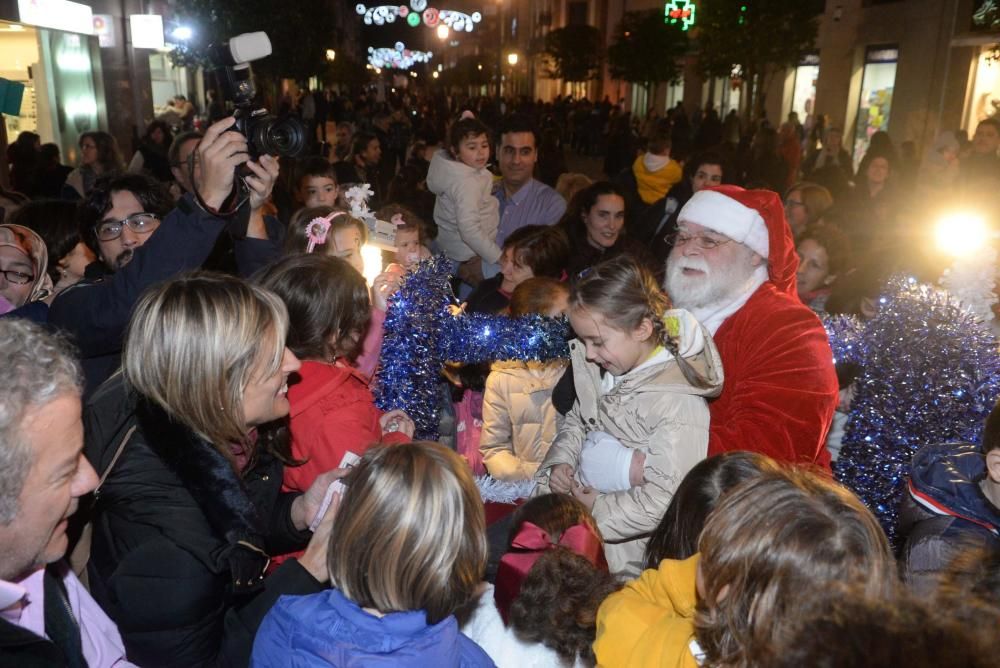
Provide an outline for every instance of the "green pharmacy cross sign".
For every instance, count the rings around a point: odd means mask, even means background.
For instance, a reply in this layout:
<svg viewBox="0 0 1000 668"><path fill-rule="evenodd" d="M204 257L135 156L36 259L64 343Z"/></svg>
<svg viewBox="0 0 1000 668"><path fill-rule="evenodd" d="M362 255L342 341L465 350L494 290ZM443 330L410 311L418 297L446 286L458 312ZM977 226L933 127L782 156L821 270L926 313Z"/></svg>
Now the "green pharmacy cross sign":
<svg viewBox="0 0 1000 668"><path fill-rule="evenodd" d="M665 4L664 17L664 22L673 25L681 24L682 30L687 31L695 22L695 16L696 8L693 0L671 0Z"/></svg>

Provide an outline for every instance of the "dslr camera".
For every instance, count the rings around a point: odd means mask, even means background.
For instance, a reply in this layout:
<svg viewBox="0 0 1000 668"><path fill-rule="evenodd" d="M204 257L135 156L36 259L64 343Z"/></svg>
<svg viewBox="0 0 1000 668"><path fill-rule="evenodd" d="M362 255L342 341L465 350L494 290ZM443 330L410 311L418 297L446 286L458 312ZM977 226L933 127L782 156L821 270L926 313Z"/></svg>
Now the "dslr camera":
<svg viewBox="0 0 1000 668"><path fill-rule="evenodd" d="M272 52L271 44L266 32L260 31L236 36L227 41L209 47L209 58L222 94L222 100L227 107L232 107L236 122L232 128L245 136L249 145L250 157L255 159L264 154L293 157L301 153L306 145L306 129L296 117L278 118L262 108L254 109L256 93L250 62L269 56Z"/></svg>

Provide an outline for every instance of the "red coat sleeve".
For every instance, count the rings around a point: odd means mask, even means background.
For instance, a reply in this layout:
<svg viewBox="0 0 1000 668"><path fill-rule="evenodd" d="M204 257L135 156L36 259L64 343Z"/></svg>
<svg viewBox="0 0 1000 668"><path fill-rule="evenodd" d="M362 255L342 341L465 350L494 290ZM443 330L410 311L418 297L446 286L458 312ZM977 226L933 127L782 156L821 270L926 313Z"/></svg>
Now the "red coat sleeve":
<svg viewBox="0 0 1000 668"><path fill-rule="evenodd" d="M371 395L360 380L352 379L302 413L293 418L290 425L293 458L307 461L301 466L285 468L283 490L288 491L305 491L319 475L338 466L346 452L350 451L360 456L370 447L380 442L389 443L407 442L410 438L399 432L389 434L383 439L379 422L381 411L374 405Z"/></svg>
<svg viewBox="0 0 1000 668"><path fill-rule="evenodd" d="M724 322L714 337L723 363L725 378L722 395L710 405L711 417L709 456L738 449L759 452L779 461L814 464L829 470L830 458L824 443L838 399L838 387L827 335L818 318L807 308L771 288L760 291L739 311Z"/></svg>

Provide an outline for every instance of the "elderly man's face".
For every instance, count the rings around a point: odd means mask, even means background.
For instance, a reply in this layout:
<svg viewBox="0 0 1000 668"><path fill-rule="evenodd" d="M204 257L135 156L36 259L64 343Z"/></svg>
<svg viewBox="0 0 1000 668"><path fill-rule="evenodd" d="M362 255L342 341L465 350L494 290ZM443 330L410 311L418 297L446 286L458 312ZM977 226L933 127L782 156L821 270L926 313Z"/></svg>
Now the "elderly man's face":
<svg viewBox="0 0 1000 668"><path fill-rule="evenodd" d="M0 525L0 543L4 548L0 553L0 578L7 580L17 579L61 558L69 547L66 532L67 520L77 509L78 499L97 487L97 474L82 454L83 440L80 397L73 393L65 393L45 405L29 408L21 421L21 436L28 445L31 453L31 464L18 500L17 514L9 525Z"/></svg>
<svg viewBox="0 0 1000 668"><path fill-rule="evenodd" d="M681 221L676 241L667 260L667 274L665 286L674 306L681 308L700 308L720 303L741 293L747 286L755 270L765 262L763 258L744 245L694 223Z"/></svg>

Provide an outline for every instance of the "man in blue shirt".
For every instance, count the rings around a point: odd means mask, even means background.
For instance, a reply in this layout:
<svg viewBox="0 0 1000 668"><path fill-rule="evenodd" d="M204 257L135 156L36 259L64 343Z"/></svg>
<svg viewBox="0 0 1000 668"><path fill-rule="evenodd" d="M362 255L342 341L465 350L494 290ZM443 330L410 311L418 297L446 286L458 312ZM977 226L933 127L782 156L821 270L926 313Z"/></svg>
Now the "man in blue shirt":
<svg viewBox="0 0 1000 668"><path fill-rule="evenodd" d="M552 225L559 221L566 209L566 202L555 190L532 177L538 156L539 131L527 117L515 114L509 117L501 124L498 153L501 178L494 186L493 193L499 202L499 223L496 242L501 247L508 236L514 231L527 225ZM487 279L499 273L499 265L484 264L482 273Z"/></svg>

